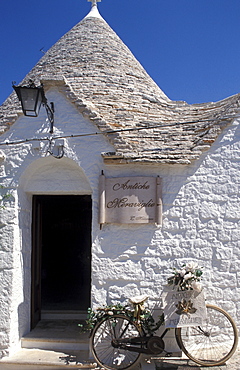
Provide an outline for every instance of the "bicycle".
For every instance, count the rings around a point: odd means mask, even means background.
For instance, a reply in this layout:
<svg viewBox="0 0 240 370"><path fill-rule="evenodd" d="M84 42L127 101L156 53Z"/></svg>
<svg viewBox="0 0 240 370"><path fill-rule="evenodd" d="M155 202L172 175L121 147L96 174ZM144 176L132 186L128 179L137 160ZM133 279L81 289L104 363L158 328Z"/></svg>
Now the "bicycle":
<svg viewBox="0 0 240 370"><path fill-rule="evenodd" d="M108 370L123 370L137 365L140 360L142 355L148 355L157 356L162 354L166 357L170 357L171 353L164 350L164 338L167 332L172 329L166 328L160 336L154 334L164 322L163 314L160 318L157 323L153 323L150 315L147 319L147 325L142 316L144 309L141 305L144 303L137 300L132 300L135 314L130 311L113 309L105 312L102 319L95 326L91 334L90 344L93 355L98 364L102 367ZM206 304L207 315L207 319L203 326L175 328L175 337L180 350L191 360L200 365L212 367L222 365L232 356L236 349L238 342L238 331L235 322L225 310L214 305Z"/></svg>

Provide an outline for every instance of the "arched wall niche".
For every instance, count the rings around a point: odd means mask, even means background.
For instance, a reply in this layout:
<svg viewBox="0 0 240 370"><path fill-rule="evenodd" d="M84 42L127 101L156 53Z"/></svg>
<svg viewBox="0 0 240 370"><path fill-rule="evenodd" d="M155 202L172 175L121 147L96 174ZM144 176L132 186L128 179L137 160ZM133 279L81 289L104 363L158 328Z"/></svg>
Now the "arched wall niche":
<svg viewBox="0 0 240 370"><path fill-rule="evenodd" d="M18 270L21 275L20 279L23 283L22 290L22 299L19 293L19 287L18 283L13 290L13 310L19 318L13 322L18 322L18 329L13 324L12 332L18 332L19 339L30 331L31 294L31 264L32 242L31 226L32 222L32 195L92 195L92 190L90 184L82 168L73 160L68 158L56 159L51 156L38 159L27 167L20 177L17 191L18 197L18 216L19 235L16 240L14 250L15 255L14 264L15 269ZM21 255L21 259L19 259L19 252Z"/></svg>
<svg viewBox="0 0 240 370"><path fill-rule="evenodd" d="M30 164L21 176L19 183L19 189L26 193L31 194L91 194L92 190L89 182L84 172L78 164L71 159L67 158L57 159L51 156L39 159Z"/></svg>

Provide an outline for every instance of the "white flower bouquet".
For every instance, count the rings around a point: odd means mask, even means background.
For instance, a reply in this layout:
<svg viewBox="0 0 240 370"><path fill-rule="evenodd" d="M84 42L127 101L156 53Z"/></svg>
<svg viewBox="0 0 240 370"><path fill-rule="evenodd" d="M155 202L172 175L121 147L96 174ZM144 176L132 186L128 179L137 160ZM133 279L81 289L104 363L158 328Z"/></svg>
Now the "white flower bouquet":
<svg viewBox="0 0 240 370"><path fill-rule="evenodd" d="M172 286L174 290L175 289L179 291L188 290L194 290L198 292L202 292L202 286L200 282L202 274L202 268L200 268L196 262L188 262L181 267L181 269L174 269L174 273L173 276L172 276L167 279L168 285Z"/></svg>

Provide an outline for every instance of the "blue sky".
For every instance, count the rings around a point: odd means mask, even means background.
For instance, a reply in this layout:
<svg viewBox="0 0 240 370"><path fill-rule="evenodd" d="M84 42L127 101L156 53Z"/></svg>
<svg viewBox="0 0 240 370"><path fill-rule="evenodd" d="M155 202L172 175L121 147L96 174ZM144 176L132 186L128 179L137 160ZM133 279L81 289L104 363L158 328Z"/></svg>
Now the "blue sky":
<svg viewBox="0 0 240 370"><path fill-rule="evenodd" d="M153 79L168 96L171 100L184 100L190 103L197 103L220 100L240 92L240 0L103 0L97 5L102 16L121 38L141 63ZM0 105L12 91L12 80L18 84L43 55L41 49L47 50L65 33L77 23L89 12L91 4L85 0L0 0Z"/></svg>

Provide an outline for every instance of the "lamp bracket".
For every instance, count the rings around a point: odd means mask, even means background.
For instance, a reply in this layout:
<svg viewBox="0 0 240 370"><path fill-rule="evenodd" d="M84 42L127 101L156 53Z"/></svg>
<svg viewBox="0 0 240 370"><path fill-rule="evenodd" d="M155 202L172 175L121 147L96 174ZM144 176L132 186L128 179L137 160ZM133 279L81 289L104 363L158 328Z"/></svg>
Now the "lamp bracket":
<svg viewBox="0 0 240 370"><path fill-rule="evenodd" d="M54 103L52 102L50 102L50 106L48 105L46 97L45 96L46 101L42 103L46 110L47 116L50 123L50 131L51 135L53 133L54 117Z"/></svg>

